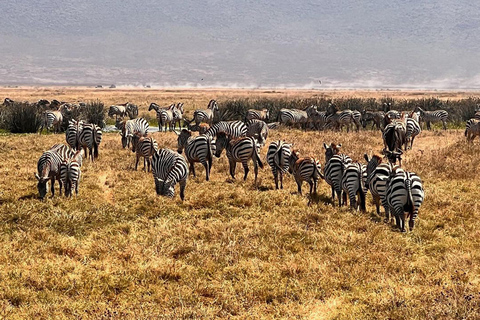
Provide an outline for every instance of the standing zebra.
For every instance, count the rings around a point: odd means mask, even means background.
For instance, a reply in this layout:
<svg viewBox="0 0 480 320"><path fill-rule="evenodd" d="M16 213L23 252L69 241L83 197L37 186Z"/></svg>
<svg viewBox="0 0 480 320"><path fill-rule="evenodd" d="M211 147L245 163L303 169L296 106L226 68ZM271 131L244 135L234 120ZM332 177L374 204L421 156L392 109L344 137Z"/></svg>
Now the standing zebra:
<svg viewBox="0 0 480 320"><path fill-rule="evenodd" d="M297 185L299 194L302 195L302 191L301 187L304 180L310 185L310 196L312 193L317 193L317 188L318 180L323 177L321 170L321 165L319 161L313 157L305 157L299 158L299 154L296 150L292 150L291 154L289 158L289 172L294 175Z"/></svg>
<svg viewBox="0 0 480 320"><path fill-rule="evenodd" d="M249 120L255 119L264 121L268 121L269 117L269 110L267 109L258 110L254 109L249 109L245 117L245 122L247 122Z"/></svg>
<svg viewBox="0 0 480 320"><path fill-rule="evenodd" d="M130 119L133 119L137 117L138 115L138 106L134 104L130 103L127 103L125 107L126 114L128 115Z"/></svg>
<svg viewBox="0 0 480 320"><path fill-rule="evenodd" d="M66 137L66 141L71 148L77 150L78 150L79 146L79 137L85 123L83 120L78 121L74 120L70 120L66 132L65 131Z"/></svg>
<svg viewBox="0 0 480 320"><path fill-rule="evenodd" d="M289 168L289 160L291 153L291 145L280 140L278 141L274 141L269 145L267 153L267 162L270 166L275 180L276 189L279 189L278 184L278 175L280 175L280 188L283 189L283 175L287 173Z"/></svg>
<svg viewBox="0 0 480 320"><path fill-rule="evenodd" d="M213 138L220 133L224 133L227 134L233 138L244 137L246 136L248 129L247 125L241 121L221 121L210 127L205 134L205 135Z"/></svg>
<svg viewBox="0 0 480 320"><path fill-rule="evenodd" d="M158 131L167 131L167 125L170 125L170 129L172 130L172 123L174 120L174 114L175 104L172 104L168 107L161 107L156 104L152 102L149 107L148 111L155 110L159 129Z"/></svg>
<svg viewBox="0 0 480 320"><path fill-rule="evenodd" d="M98 149L102 139L102 132L100 127L94 124L84 124L83 128L79 136L79 141L78 139L79 146L83 147L85 155L87 155L87 147L89 151L88 157L93 161L98 157Z"/></svg>
<svg viewBox="0 0 480 320"><path fill-rule="evenodd" d="M359 163L351 163L346 166L343 175L342 180L343 198L343 202L346 203L346 195L348 194L350 203L350 207L355 210L358 210L358 206L361 211L366 211L366 206L365 199L367 191L365 188L366 176L366 166ZM359 199L357 202L357 194Z"/></svg>
<svg viewBox="0 0 480 320"><path fill-rule="evenodd" d="M126 114L126 104L122 104L124 105L111 105L109 108L108 115L109 117L113 117L115 114L116 119L118 119L118 117L123 118Z"/></svg>
<svg viewBox="0 0 480 320"><path fill-rule="evenodd" d="M181 103L179 103L174 107L173 112L173 129L175 130L176 125L178 122L178 126L181 130L182 127L181 122L183 119L184 110L183 105L185 104Z"/></svg>
<svg viewBox="0 0 480 320"><path fill-rule="evenodd" d="M333 156L339 154L340 152L340 148L343 146L340 144L330 143L332 144L328 145L325 143L323 143L323 144L325 151L325 163L327 163Z"/></svg>
<svg viewBox="0 0 480 320"><path fill-rule="evenodd" d="M251 119L253 120L249 120L246 122L247 128L247 136L255 138L257 140L257 144L259 147L263 147L265 145L269 130L267 125L264 121L256 119Z"/></svg>
<svg viewBox="0 0 480 320"><path fill-rule="evenodd" d="M76 196L78 196L78 191L81 173L81 168L80 170L81 164L74 158L67 158L61 163L60 170L60 180L64 187L65 196L72 196L72 190L76 190L75 191Z"/></svg>
<svg viewBox="0 0 480 320"><path fill-rule="evenodd" d="M473 142L476 136L480 136L480 120L474 119L473 118L466 121L465 137L467 138L467 142Z"/></svg>
<svg viewBox="0 0 480 320"><path fill-rule="evenodd" d="M443 129L446 130L446 123L448 116L448 112L444 110L426 111L425 111L421 108L417 106L414 110L420 112L420 119L422 122L426 122L428 131L429 130L431 130L431 123L437 122L441 121L443 125Z"/></svg>
<svg viewBox="0 0 480 320"><path fill-rule="evenodd" d="M234 180L235 178L236 162L241 162L244 168L244 180L246 180L249 171L248 164L248 160L252 159L254 165L255 181L255 185L257 184L258 166L263 169L263 164L259 156L255 140L251 137L244 137L233 139L228 135L224 133L218 133L215 145L216 149L215 156L219 158L224 148L226 151L227 157L229 161L230 170L230 174Z"/></svg>
<svg viewBox="0 0 480 320"><path fill-rule="evenodd" d="M334 203L335 197L335 192L337 195L340 207L342 204L342 199L341 195L342 191L342 180L345 168L348 164L352 162L352 159L348 156L344 154L336 154L331 157L326 164L324 170L324 178L327 183L331 186L332 194L332 203Z"/></svg>
<svg viewBox="0 0 480 320"><path fill-rule="evenodd" d="M304 128L306 128L306 124L308 120L308 116L306 111L295 109L281 109L278 114L277 119L277 121L281 123L281 124L290 125L297 125L300 127L304 126Z"/></svg>
<svg viewBox="0 0 480 320"><path fill-rule="evenodd" d="M368 122L372 122L372 130L375 126L378 130L381 130L383 121L385 115L383 111L371 111L364 109L362 112L362 125L365 130L366 126L367 128Z"/></svg>
<svg viewBox="0 0 480 320"><path fill-rule="evenodd" d="M54 111L48 110L43 113L43 118L39 132L40 134L43 130L44 127L48 130L52 128L53 126L54 132L58 132L61 130L61 126L63 121L63 116L61 112L59 111Z"/></svg>
<svg viewBox="0 0 480 320"><path fill-rule="evenodd" d="M418 121L418 116L416 113L412 113L410 117L406 119L406 131L405 150L408 150L408 142L410 142L410 146L409 148L411 149L413 148L413 144L415 137L419 135L421 132L421 127Z"/></svg>
<svg viewBox="0 0 480 320"><path fill-rule="evenodd" d="M336 130L342 131L343 126L345 125L347 129L347 132L349 132L351 124L355 124L359 129L359 122L358 125L355 121L355 119L352 111L347 109L348 110L337 111L333 113L328 113L327 111L326 118L326 119L324 127L325 129L334 127L333 128Z"/></svg>
<svg viewBox="0 0 480 320"><path fill-rule="evenodd" d="M122 130L120 134L122 138L122 148L130 147L131 140L134 134L138 132L142 136L147 136L149 129L149 125L147 121L143 118L135 118L137 119L123 121L116 127Z"/></svg>
<svg viewBox="0 0 480 320"><path fill-rule="evenodd" d="M405 232L405 212L408 212L407 219L409 216L409 230L413 231L415 219L417 218L419 209L424 200L425 195L422 182L419 176L412 172L407 172L400 168L393 170L389 183L386 194L388 205L395 217L396 223L401 232Z"/></svg>
<svg viewBox="0 0 480 320"><path fill-rule="evenodd" d="M188 130L183 129L179 135L177 141L177 151L180 155L185 148L185 155L187 160L190 164L190 170L193 174L195 178L196 174L195 173L194 163L199 162L205 167L206 175L206 181L209 181L210 173L212 166L213 158L213 154L211 142L211 138L207 136L203 135L192 137L192 132Z"/></svg>
<svg viewBox="0 0 480 320"><path fill-rule="evenodd" d="M398 158L401 167L401 156L403 153L402 148L406 143L406 130L405 123L401 121L396 121L388 124L385 128L382 135L384 143L384 153L387 157L391 163L395 164ZM387 116L384 118L389 119L389 117Z"/></svg>
<svg viewBox="0 0 480 320"><path fill-rule="evenodd" d="M393 166L390 162L382 163L382 158L377 155L373 155L370 159L366 153L364 157L367 162L367 174L366 185L370 191L372 195L376 208L376 213L380 216L380 205L381 203L385 210L385 222L388 222L390 218L388 205L386 195L388 184L392 170L398 168L398 166Z"/></svg>
<svg viewBox="0 0 480 320"><path fill-rule="evenodd" d="M151 137L146 137L142 136L138 131L132 136L132 152L136 153L135 171L137 170L140 157L144 157L144 166L143 170L149 172L150 172L151 160L152 155L158 150L158 145L155 139ZM148 165L148 170L146 169Z"/></svg>
<svg viewBox="0 0 480 320"><path fill-rule="evenodd" d="M184 193L188 176L188 166L183 156L169 149L159 149L153 154L152 161L152 171L155 183L155 188L157 195L161 195L173 198L175 193L174 187L178 182L180 185L180 197L183 202L184 198Z"/></svg>
<svg viewBox="0 0 480 320"><path fill-rule="evenodd" d="M193 119L195 123L197 126L202 122L206 122L211 126L213 125L214 115L215 115L215 111L219 111L218 105L216 101L212 99L208 104L207 109L195 110L194 112Z"/></svg>

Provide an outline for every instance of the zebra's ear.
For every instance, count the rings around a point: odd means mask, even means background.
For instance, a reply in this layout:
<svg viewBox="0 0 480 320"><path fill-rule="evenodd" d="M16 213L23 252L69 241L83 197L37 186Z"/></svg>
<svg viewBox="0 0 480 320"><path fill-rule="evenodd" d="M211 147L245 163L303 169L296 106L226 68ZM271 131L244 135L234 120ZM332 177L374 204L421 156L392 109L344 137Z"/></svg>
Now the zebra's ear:
<svg viewBox="0 0 480 320"><path fill-rule="evenodd" d="M328 146L324 141L323 146L327 151L328 147Z"/></svg>
<svg viewBox="0 0 480 320"><path fill-rule="evenodd" d="M338 144L336 145L337 149L342 147L342 144Z"/></svg>
<svg viewBox="0 0 480 320"><path fill-rule="evenodd" d="M40 181L40 177L36 172L35 174L35 178L39 181Z"/></svg>
<svg viewBox="0 0 480 320"><path fill-rule="evenodd" d="M367 162L367 163L371 161L370 160L367 154L364 154L364 157Z"/></svg>

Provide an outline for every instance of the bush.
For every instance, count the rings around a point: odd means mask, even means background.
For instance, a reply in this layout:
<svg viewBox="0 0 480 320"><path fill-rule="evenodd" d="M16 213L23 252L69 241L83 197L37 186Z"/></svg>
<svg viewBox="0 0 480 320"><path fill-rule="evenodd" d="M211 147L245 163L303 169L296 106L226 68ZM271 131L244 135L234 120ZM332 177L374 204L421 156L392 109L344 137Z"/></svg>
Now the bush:
<svg viewBox="0 0 480 320"><path fill-rule="evenodd" d="M105 119L105 117L106 111L103 103L98 100L95 101L89 102L88 102L82 110L82 114L81 118L86 120L88 123L92 123L97 125L101 128L104 128L106 124Z"/></svg>
<svg viewBox="0 0 480 320"><path fill-rule="evenodd" d="M37 132L41 124L42 118L41 114L37 113L37 110L36 106L28 103L16 103L16 102L10 105L2 107L1 114L1 119L0 124L1 128L11 132L12 133L33 133Z"/></svg>

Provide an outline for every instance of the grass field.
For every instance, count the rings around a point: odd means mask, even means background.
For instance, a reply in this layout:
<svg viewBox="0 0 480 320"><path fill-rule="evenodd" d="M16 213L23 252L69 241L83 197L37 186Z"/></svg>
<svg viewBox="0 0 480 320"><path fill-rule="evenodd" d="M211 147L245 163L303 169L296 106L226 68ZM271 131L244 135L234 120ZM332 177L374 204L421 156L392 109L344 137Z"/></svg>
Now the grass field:
<svg viewBox="0 0 480 320"><path fill-rule="evenodd" d="M70 199L58 196L38 201L35 174L38 157L50 146L64 141L64 135L1 135L0 143L0 318L114 318L156 319L160 318L307 319L480 319L480 208L479 203L480 141L468 146L461 130L422 132L404 158L404 168L417 173L423 179L426 195L415 230L403 235L377 216L369 194L366 214L331 205L329 187L321 180L318 194L308 207L308 197L297 195L294 179L289 175L284 182L285 190L275 190L273 178L265 159L266 147L260 153L266 167L259 173L259 188L253 186L253 169L246 182L242 181L243 169L237 166L237 181L229 179L226 155L214 160L211 179L207 184L203 167L196 164L197 176L188 179L185 202L181 202L177 193L174 200L156 196L152 174L133 170L135 157L131 151L122 149L118 133L104 134L98 162L84 162L79 197ZM274 93L234 91L118 91L84 91L61 89L35 90L5 89L2 95L18 100L52 99L58 91L63 100L72 101L98 98L108 104L128 100L141 105L140 115L152 101L184 102L188 111L205 106L210 98L222 99L243 95L269 95ZM324 165L323 141L343 143L343 152L362 162L364 153L379 153L382 147L380 132L363 130L359 133L306 132L284 128L270 133L267 143L279 139L294 143L303 155L318 156ZM160 146L176 149L176 134L153 133ZM279 94L312 96L316 92L279 92Z"/></svg>

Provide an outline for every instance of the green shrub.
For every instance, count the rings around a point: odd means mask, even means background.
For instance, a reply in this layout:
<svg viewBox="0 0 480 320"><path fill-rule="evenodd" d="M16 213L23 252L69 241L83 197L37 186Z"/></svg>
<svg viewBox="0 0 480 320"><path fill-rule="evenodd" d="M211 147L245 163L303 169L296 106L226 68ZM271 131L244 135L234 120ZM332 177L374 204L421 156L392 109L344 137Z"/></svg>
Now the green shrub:
<svg viewBox="0 0 480 320"><path fill-rule="evenodd" d="M106 113L104 105L101 101L97 100L95 101L87 102L85 107L83 107L82 114L81 118L86 120L88 123L92 123L97 125L102 128L104 128L106 124L105 119L105 115Z"/></svg>
<svg viewBox="0 0 480 320"><path fill-rule="evenodd" d="M9 131L12 133L35 133L39 128L41 124L42 118L41 114L38 113L36 106L31 104L21 102L23 103L14 103L10 105L2 107L1 114L1 118L0 125L2 129Z"/></svg>

